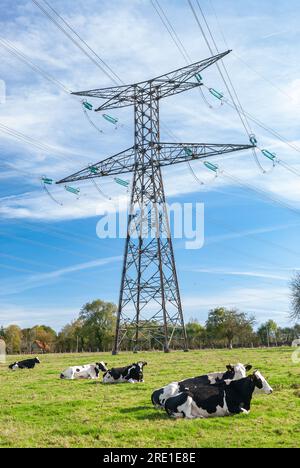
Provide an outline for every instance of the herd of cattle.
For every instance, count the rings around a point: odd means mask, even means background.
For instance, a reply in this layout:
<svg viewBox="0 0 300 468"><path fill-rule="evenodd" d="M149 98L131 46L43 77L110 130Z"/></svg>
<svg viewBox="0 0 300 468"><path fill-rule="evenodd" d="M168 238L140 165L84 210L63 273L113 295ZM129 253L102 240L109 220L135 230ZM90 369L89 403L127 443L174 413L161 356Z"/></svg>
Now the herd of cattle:
<svg viewBox="0 0 300 468"><path fill-rule="evenodd" d="M170 417L177 418L185 417L189 419L228 416L242 413L249 414L253 394L262 393L271 394L273 390L261 373L257 370L247 376L253 366L239 363L235 365L227 365L225 372L215 372L171 383L152 392L151 400L155 408L164 409ZM147 362L137 362L125 367L108 369L106 363L102 361L94 364L69 367L59 375L61 379L97 379L102 371L104 384L109 384L125 382L130 383L137 383L144 382L143 375L143 369ZM37 358L15 362L8 367L13 370L27 368L32 369L41 361Z"/></svg>

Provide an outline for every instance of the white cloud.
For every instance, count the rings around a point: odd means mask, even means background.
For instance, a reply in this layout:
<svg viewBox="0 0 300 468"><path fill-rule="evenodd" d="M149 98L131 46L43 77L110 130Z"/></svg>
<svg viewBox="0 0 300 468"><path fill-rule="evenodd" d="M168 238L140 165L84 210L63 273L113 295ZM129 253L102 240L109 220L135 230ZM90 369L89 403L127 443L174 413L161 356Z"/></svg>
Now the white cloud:
<svg viewBox="0 0 300 468"><path fill-rule="evenodd" d="M131 130L132 108L117 113L130 126L117 133L118 137L104 124L107 133L101 139L85 120L76 101L63 94L47 82L13 58L7 57L4 61L4 71L14 68L19 80L8 80L8 104L0 110L0 120L4 120L7 125L60 148L68 148L76 154L66 158L25 151L26 160L19 144L2 140L3 149L7 149L12 156L12 148L18 148L18 154L9 158L11 163L32 174L29 178L35 188L31 196L11 198L5 202L2 212L3 217L42 219L74 219L93 215L96 202L87 203L78 207L75 203L66 203L62 210L45 202L38 187L37 177L45 173L56 179L80 169L95 159L95 153L99 153L98 160L131 145L133 136ZM58 9L91 46L120 74L125 82L133 82L165 72L184 64L148 2L139 1L129 2L119 1L115 5L105 1L101 10L96 2L91 1L87 4L80 2L71 11L61 4ZM2 22L2 35L10 40L37 63L74 90L105 86L110 85L109 80L29 2L23 2L15 21ZM183 140L190 141L204 140L217 141L247 142L237 116L226 105L209 111L195 93L190 92L162 102L162 117ZM239 78L238 88L247 109L254 114L258 113L257 101L263 109L263 117L269 125L281 125L277 130L287 132L287 138L295 139L296 131L295 121L298 117L297 94L298 78L292 79L287 87L289 93L295 98L293 104L268 87L233 57L228 56L226 60L232 76ZM264 74L266 65L268 77L278 67L272 61L275 55L280 59L285 45L275 51L270 44L257 46L257 39L260 31L265 32L265 20L272 32L272 17L248 16L237 20L236 16L222 13L222 21L232 43L239 43L240 56L246 48L249 61ZM272 195L290 203L299 204L300 187L297 178L280 168L265 177L259 176L255 164L247 152L240 157L226 162L226 169L249 183L254 183ZM183 6L179 6L168 11L194 60L208 55L191 16L186 12L187 25L180 22ZM191 184L191 178L187 169L182 167L180 180L164 170L168 195L180 195L199 190L197 183ZM280 157L299 167L297 156L259 130L260 144L277 145ZM220 83L215 68L205 71L205 78L216 86ZM220 178L217 183L218 187L231 186L233 181ZM101 116L92 113L92 118L103 127ZM197 169L206 178L200 162ZM209 17L210 22L214 25L214 19ZM269 57L269 65L264 57Z"/></svg>
<svg viewBox="0 0 300 468"><path fill-rule="evenodd" d="M182 301L186 318L196 318L203 322L207 319L208 310L221 306L236 308L248 313L255 315L258 324L263 322L271 317L281 325L286 325L288 321L289 309L289 291L287 287L269 286L254 288L231 288L224 291L220 291L216 290L212 293L206 293L202 291L198 296L183 296Z"/></svg>
<svg viewBox="0 0 300 468"><path fill-rule="evenodd" d="M283 281L289 281L290 277L287 275L280 275L272 274L268 272L258 271L241 271L224 269L212 268L193 268L188 271L196 273L205 273L228 276L242 276L258 278L263 278L276 280Z"/></svg>
<svg viewBox="0 0 300 468"><path fill-rule="evenodd" d="M1 303L0 306L1 312L0 325L5 327L12 324L16 324L22 328L28 328L38 324L43 324L51 326L57 331L58 331L68 322L76 318L79 312L76 308L55 306L51 307L38 307L40 308L21 306L14 304Z"/></svg>
<svg viewBox="0 0 300 468"><path fill-rule="evenodd" d="M62 277L74 272L78 272L98 267L103 267L110 264L121 261L122 257L118 256L114 256L95 260L78 264L48 272L35 274L10 281L2 281L0 289L0 295L4 296L8 295L17 294L24 291L50 284ZM73 278L70 281L83 285L84 281Z"/></svg>
<svg viewBox="0 0 300 468"><path fill-rule="evenodd" d="M253 236L259 234L268 233L288 229L291 227L298 227L300 223L290 224L277 225L265 227L258 228L256 229L242 230L238 232L233 232L229 234L224 234L220 235L210 236L205 239L205 245L209 245L226 240L237 239L242 237Z"/></svg>
<svg viewBox="0 0 300 468"><path fill-rule="evenodd" d="M80 186L83 195L78 201L60 187L52 187L53 193L64 206L57 206L40 188L40 175L47 175L57 180L82 168L91 162L98 161L133 144L133 109L113 111L126 126L115 133L98 113L89 114L106 133L101 137L87 122L76 100L66 95L1 49L2 57L1 78L6 80L7 96L6 106L0 106L0 121L7 125L66 152L66 157L42 153L1 134L1 158L11 166L1 173L1 182L8 194L1 200L0 216L4 219L44 221L61 221L97 216L112 206L97 193L93 187L85 183ZM232 54L226 57L226 63L245 109L284 135L293 144L300 145L298 131L299 111L299 86L300 66L298 58L299 41L294 34L298 27L299 13L282 12L289 31L289 35L281 34L279 43L274 35L278 34L278 17L272 13L264 14L256 7L240 16L234 12L236 5L229 2L232 8L219 8L221 22L229 43L248 64L283 90L284 94L247 68ZM114 2L93 0L72 2L68 0L57 3L57 9L95 50L113 67L127 84L152 77L184 65L184 62L159 21L149 2L145 0L119 0ZM30 1L20 0L10 5L13 13L0 22L1 35L10 40L36 63L73 90L88 89L113 85L106 76L83 56L79 50L46 19ZM214 108L209 110L194 91L164 101L161 106L162 121L183 141L247 143L247 138L234 111L226 106L221 106L205 91ZM296 176L279 167L272 173L262 177L248 151L229 158L216 158L220 166L249 184L254 184L280 200L299 208L300 184ZM184 2L167 2L165 6L194 61L209 56L191 15ZM163 170L168 197L199 192L199 187L185 164ZM187 311L197 312L197 308L206 299L208 304L244 303L246 290L231 290L223 293L186 299ZM268 133L253 125L261 146L276 151L279 158L300 169L298 154L273 138ZM272 295L279 291L276 287L267 298L258 290L258 300L247 304L256 310L266 306L265 315L272 313ZM229 179L220 176L213 184L208 183L202 190L216 190L221 193L235 184ZM205 83L218 89L225 90L215 67L204 72ZM116 185L109 180L99 180L100 185L107 194L115 197ZM192 165L200 178L212 182L211 174L199 163ZM64 274L52 272L44 281L52 281ZM15 186L21 193L23 181L27 184L21 195L15 195ZM214 31L216 27L214 18L208 15L208 19ZM277 308L287 309L287 303L276 303ZM22 172L15 172L16 181L12 180L14 166ZM163 140L170 140L166 133L162 127ZM126 198L123 191L118 188L119 197ZM273 35L273 39L264 37L268 31ZM222 240L222 236L213 238L212 242ZM245 190L245 197L254 195ZM29 285L39 285L34 279ZM53 311L44 309L50 316ZM262 160L267 168L268 161ZM291 100L283 94L291 95Z"/></svg>

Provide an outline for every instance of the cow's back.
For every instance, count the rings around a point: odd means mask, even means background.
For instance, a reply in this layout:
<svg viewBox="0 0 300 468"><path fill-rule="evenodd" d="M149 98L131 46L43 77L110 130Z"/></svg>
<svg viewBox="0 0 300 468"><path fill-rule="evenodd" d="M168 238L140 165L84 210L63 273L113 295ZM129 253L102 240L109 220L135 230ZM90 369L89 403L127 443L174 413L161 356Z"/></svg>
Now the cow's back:
<svg viewBox="0 0 300 468"><path fill-rule="evenodd" d="M216 407L220 406L223 407L224 405L225 390L223 384L211 384L207 385L199 385L189 390L190 395L192 396L193 400L198 407L204 409L209 413L215 413Z"/></svg>

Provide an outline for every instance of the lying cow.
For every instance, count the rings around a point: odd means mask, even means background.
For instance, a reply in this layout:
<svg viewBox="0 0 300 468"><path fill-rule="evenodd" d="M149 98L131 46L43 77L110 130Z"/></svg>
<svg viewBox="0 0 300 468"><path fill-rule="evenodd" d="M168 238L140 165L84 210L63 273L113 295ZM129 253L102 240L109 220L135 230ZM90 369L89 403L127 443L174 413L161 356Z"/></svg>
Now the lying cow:
<svg viewBox="0 0 300 468"><path fill-rule="evenodd" d="M108 371L107 364L108 363L100 362L99 363L70 367L60 374L60 378L63 379L73 380L76 379L98 379L100 371L104 372Z"/></svg>
<svg viewBox="0 0 300 468"><path fill-rule="evenodd" d="M40 363L40 361L38 357L35 357L35 358L23 360L24 361L17 361L9 365L9 369L15 370L18 369L32 369L36 366L35 365Z"/></svg>
<svg viewBox="0 0 300 468"><path fill-rule="evenodd" d="M109 383L109 384L126 382L131 383L135 383L144 382L143 377L143 368L148 362L139 362L128 366L120 368L113 368L109 370L104 374L103 379L103 383Z"/></svg>
<svg viewBox="0 0 300 468"><path fill-rule="evenodd" d="M250 365L244 365L238 362L235 366L230 364L226 366L227 370L224 372L215 372L200 376L187 379L177 382L173 382L166 386L153 392L151 398L153 404L156 408L163 409L167 399L180 393L187 390L192 390L200 385L208 385L223 381L226 379L229 380L238 380L246 377L246 372L250 370L253 367Z"/></svg>
<svg viewBox="0 0 300 468"><path fill-rule="evenodd" d="M175 396L169 398L165 403L165 409L168 415L175 418L185 417L189 419L198 418L220 417L244 413L249 414L252 396L256 388L261 393L271 394L273 391L269 384L259 371L256 371L251 375L236 381L226 380L215 384L205 385L200 385L192 390L184 391Z"/></svg>

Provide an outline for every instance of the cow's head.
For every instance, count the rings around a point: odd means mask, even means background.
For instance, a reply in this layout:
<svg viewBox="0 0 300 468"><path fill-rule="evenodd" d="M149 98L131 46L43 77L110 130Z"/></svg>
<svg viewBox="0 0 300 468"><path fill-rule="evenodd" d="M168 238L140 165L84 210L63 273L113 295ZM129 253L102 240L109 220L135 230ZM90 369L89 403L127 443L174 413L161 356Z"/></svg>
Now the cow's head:
<svg viewBox="0 0 300 468"><path fill-rule="evenodd" d="M39 364L40 362L39 358L37 357L36 356L34 360L35 362L35 363Z"/></svg>
<svg viewBox="0 0 300 468"><path fill-rule="evenodd" d="M271 394L273 391L272 387L271 387L267 381L257 369L250 377L250 378L253 382L255 384L255 388L254 393L258 394L260 393Z"/></svg>
<svg viewBox="0 0 300 468"><path fill-rule="evenodd" d="M139 363L135 364L141 368L142 371L143 369L143 368L146 364L147 366L147 362L137 362Z"/></svg>
<svg viewBox="0 0 300 468"><path fill-rule="evenodd" d="M106 372L108 371L107 365L108 364L102 361L98 363L96 363L96 366L99 371Z"/></svg>
<svg viewBox="0 0 300 468"><path fill-rule="evenodd" d="M249 364L245 365L241 363L238 363L234 365L230 364L226 366L227 370L225 377L226 379L235 380L239 380L246 377L246 373L253 367Z"/></svg>
<svg viewBox="0 0 300 468"><path fill-rule="evenodd" d="M148 364L145 362L139 361L141 362L134 363L132 366L130 373L131 377L136 380L141 381L143 380L143 367Z"/></svg>

